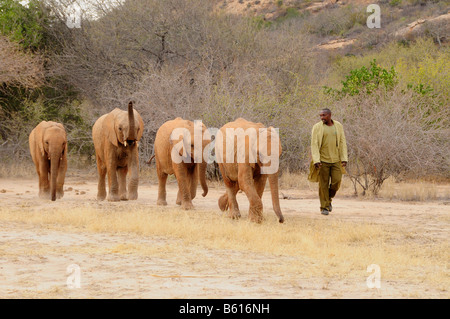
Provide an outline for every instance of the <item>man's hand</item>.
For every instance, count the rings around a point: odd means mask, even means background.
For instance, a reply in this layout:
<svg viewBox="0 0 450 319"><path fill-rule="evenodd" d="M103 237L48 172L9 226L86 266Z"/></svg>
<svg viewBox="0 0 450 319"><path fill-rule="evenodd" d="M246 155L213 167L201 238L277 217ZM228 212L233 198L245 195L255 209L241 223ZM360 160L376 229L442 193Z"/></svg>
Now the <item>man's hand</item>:
<svg viewBox="0 0 450 319"><path fill-rule="evenodd" d="M341 162L343 167L346 167L347 163L346 161L343 161Z"/></svg>
<svg viewBox="0 0 450 319"><path fill-rule="evenodd" d="M316 169L320 169L321 165L321 164L319 161L318 163L314 163L314 165Z"/></svg>

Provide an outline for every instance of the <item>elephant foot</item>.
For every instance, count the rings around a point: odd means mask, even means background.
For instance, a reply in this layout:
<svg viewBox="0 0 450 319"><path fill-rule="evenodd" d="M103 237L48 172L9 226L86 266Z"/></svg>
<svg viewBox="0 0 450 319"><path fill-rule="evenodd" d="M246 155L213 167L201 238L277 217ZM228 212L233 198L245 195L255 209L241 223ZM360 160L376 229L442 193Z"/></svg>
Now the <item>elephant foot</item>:
<svg viewBox="0 0 450 319"><path fill-rule="evenodd" d="M239 219L241 216L240 211L232 210L231 209L228 215L229 218L234 219Z"/></svg>
<svg viewBox="0 0 450 319"><path fill-rule="evenodd" d="M252 208L249 212L249 218L251 222L261 223L263 220L264 219L261 211L257 210L252 210Z"/></svg>
<svg viewBox="0 0 450 319"><path fill-rule="evenodd" d="M97 199L98 201L102 201L106 199L106 191L98 191L97 195Z"/></svg>
<svg viewBox="0 0 450 319"><path fill-rule="evenodd" d="M250 221L253 222L258 223L262 223L263 219L264 219L263 216L250 216Z"/></svg>
<svg viewBox="0 0 450 319"><path fill-rule="evenodd" d="M128 197L127 195L128 200L137 200L138 196L137 192L132 192L134 193L128 193Z"/></svg>
<svg viewBox="0 0 450 319"><path fill-rule="evenodd" d="M157 201L157 205L160 206L167 206L167 201L162 199L158 199Z"/></svg>
<svg viewBox="0 0 450 319"><path fill-rule="evenodd" d="M62 190L61 192L57 192L56 195L56 199L60 199L63 198L64 194L64 193Z"/></svg>
<svg viewBox="0 0 450 319"><path fill-rule="evenodd" d="M48 200L51 199L51 195L50 192L40 192L39 194L39 198L44 200Z"/></svg>
<svg viewBox="0 0 450 319"><path fill-rule="evenodd" d="M128 198L127 194L124 194L120 195L120 200L123 201L128 201L129 198Z"/></svg>
<svg viewBox="0 0 450 319"><path fill-rule="evenodd" d="M116 202L120 201L120 197L118 195L114 195L110 194L108 196L108 201L115 202Z"/></svg>
<svg viewBox="0 0 450 319"><path fill-rule="evenodd" d="M194 207L192 203L190 202L185 202L181 204L181 208L185 210L190 210L194 209Z"/></svg>

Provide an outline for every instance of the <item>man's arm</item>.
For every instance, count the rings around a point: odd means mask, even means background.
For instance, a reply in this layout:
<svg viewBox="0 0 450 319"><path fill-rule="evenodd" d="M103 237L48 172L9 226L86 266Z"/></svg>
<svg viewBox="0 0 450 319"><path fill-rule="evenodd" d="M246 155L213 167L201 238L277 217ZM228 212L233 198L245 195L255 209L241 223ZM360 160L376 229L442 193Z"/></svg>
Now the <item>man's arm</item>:
<svg viewBox="0 0 450 319"><path fill-rule="evenodd" d="M313 126L311 137L311 151L312 159L314 164L318 169L320 166L320 148L319 143L318 128L315 124L315 126Z"/></svg>
<svg viewBox="0 0 450 319"><path fill-rule="evenodd" d="M347 146L346 139L343 127L341 127L342 131L341 137L340 140L340 156L342 164L345 167L348 161Z"/></svg>

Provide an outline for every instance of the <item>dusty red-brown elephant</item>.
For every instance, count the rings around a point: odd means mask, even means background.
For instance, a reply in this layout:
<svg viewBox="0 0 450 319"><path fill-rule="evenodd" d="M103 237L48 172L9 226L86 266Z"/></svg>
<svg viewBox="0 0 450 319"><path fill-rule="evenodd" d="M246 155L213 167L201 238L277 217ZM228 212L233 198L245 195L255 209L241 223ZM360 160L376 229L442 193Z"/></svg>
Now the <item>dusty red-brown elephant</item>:
<svg viewBox="0 0 450 319"><path fill-rule="evenodd" d="M174 174L177 180L178 186L178 191L176 203L186 210L193 208L192 200L196 195L197 185L199 179L203 192L202 196L206 196L208 189L206 181L206 171L207 163L202 157L204 149L210 142L206 127L202 124L198 126L198 133L195 135L193 122L179 117L175 119L165 122L158 130L155 139L154 147L155 157L158 179L158 194L157 205L167 205L166 198L166 183L168 175ZM196 154L194 143L194 136L201 138L197 140L199 146Z"/></svg>
<svg viewBox="0 0 450 319"><path fill-rule="evenodd" d="M66 132L63 125L59 123L51 121L43 121L34 128L30 134L29 139L30 152L35 165L39 180L39 197L43 199L50 199L54 201L63 197L64 193L63 188L67 166L67 139Z"/></svg>
<svg viewBox="0 0 450 319"><path fill-rule="evenodd" d="M265 128L263 124L250 122L244 119L240 118L232 122L226 124L219 130L222 137L216 136L215 151L216 156L219 156L218 161L219 166L226 188L226 193L220 197L218 202L219 206L222 211L229 209L229 216L232 218L239 218L241 216L236 198L237 191L241 190L245 193L249 201L249 220L259 223L264 219L262 213L263 208L262 199L261 201L267 178L269 181L272 198L273 208L281 224L285 221L281 211L279 201L278 178L278 161L282 151L278 134L272 127ZM252 144L250 136L251 130L254 132L253 142ZM231 142L232 149L227 148L227 140ZM239 139L242 143L238 144Z"/></svg>
<svg viewBox="0 0 450 319"><path fill-rule="evenodd" d="M108 201L134 200L138 199L139 167L138 142L142 137L144 126L143 120L137 111L133 109L133 104L131 101L128 106L128 111L124 111L117 108L110 112L100 117L95 123L92 131L99 177L98 178L98 187L97 200L104 200L106 197L106 191L105 178L107 173L109 190L108 197ZM129 173L128 192L126 183L127 175Z"/></svg>

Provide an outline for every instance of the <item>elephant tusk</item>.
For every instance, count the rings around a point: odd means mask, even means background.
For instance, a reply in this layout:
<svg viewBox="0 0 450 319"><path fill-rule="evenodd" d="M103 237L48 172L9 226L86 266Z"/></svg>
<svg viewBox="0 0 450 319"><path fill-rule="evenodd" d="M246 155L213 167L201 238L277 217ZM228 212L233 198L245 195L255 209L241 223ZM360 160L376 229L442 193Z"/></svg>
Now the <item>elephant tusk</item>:
<svg viewBox="0 0 450 319"><path fill-rule="evenodd" d="M127 141L125 139L124 144L124 146L127 147Z"/></svg>

